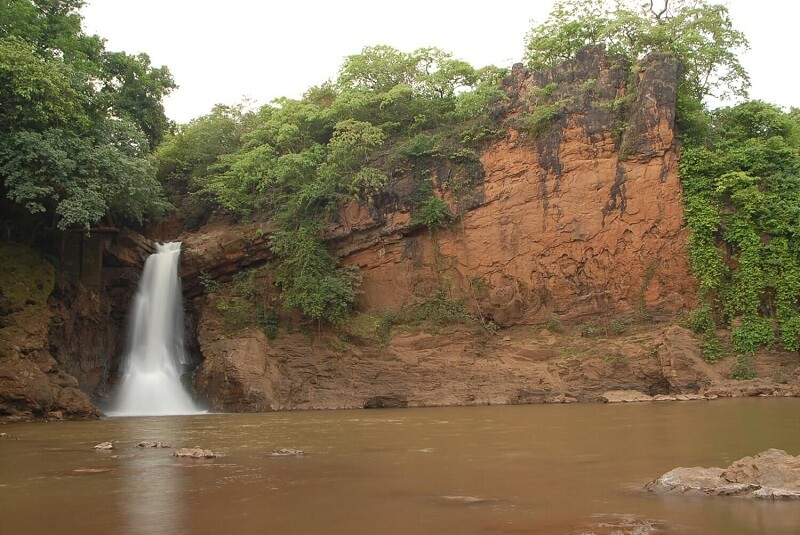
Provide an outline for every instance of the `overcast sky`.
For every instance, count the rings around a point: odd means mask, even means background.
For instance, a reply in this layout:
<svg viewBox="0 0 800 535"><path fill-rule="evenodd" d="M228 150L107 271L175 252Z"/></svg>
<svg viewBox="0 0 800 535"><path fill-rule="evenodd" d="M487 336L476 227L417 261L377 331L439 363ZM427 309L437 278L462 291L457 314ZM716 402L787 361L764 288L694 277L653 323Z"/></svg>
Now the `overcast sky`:
<svg viewBox="0 0 800 535"><path fill-rule="evenodd" d="M180 124L208 112L215 103L235 104L247 97L260 105L280 96L299 97L309 87L335 77L343 58L373 44L387 44L407 52L423 46L437 46L478 67L490 64L509 66L523 57L524 37L532 21L544 21L554 1L548 0L486 2L475 5L461 0L406 0L391 3L372 0L283 0L275 3L255 0L228 0L217 2L190 0L88 0L83 12L85 31L105 37L108 49L148 53L154 65L167 65L180 87L164 100L167 115ZM784 106L800 106L800 77L795 56L800 4L787 0L731 0L727 1L735 26L749 36L751 51L743 55L742 62L752 78L751 96Z"/></svg>

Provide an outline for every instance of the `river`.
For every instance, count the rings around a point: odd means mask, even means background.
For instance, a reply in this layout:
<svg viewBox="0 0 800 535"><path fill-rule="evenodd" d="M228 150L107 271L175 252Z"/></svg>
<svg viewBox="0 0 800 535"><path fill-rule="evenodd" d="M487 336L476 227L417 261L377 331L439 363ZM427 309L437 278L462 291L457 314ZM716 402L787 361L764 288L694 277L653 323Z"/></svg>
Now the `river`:
<svg viewBox="0 0 800 535"><path fill-rule="evenodd" d="M341 411L114 418L99 421L19 424L0 427L8 436L0 438L0 533L44 533L295 534L555 534L597 531L592 525L618 523L632 517L650 520L666 533L727 534L800 534L800 503L754 502L731 498L662 497L640 492L642 484L677 466L726 466L736 459L774 447L800 455L800 399L735 399L710 402L657 403L624 405L585 404ZM201 446L221 454L211 461L173 458L171 449L137 448L142 440L165 441L177 447ZM271 456L277 448L297 448L311 453L301 457ZM93 451L94 443L118 440L113 451Z"/></svg>

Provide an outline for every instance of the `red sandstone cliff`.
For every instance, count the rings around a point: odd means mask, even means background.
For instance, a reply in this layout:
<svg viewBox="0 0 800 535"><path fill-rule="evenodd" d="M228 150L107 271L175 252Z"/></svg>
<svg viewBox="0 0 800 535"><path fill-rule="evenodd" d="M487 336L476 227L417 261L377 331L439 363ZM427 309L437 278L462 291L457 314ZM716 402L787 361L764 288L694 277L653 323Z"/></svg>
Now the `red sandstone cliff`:
<svg viewBox="0 0 800 535"><path fill-rule="evenodd" d="M260 328L230 329L222 315L218 298L204 293L203 280L229 281L238 271L270 261L269 223L228 224L222 221L182 235L163 226L158 238L184 241L182 269L188 312L188 350L200 361L195 380L196 391L216 409L232 411L549 402L599 399L605 390L636 389L659 395L713 390L730 375L731 359L711 366L701 359L695 338L685 329L655 320L668 319L694 302L695 287L685 256L681 189L677 174L678 149L674 129L677 63L667 56L650 57L631 81L629 64L590 47L573 60L547 73L532 73L516 65L503 84L509 98L502 111L506 135L487 146L456 192L446 186L462 169L444 158L432 163L434 191L461 217L448 228L431 232L414 222L402 198L409 188L409 177L397 176L378 203L345 205L328 229L329 243L346 264L357 266L363 277L357 325L325 330L288 318L273 341ZM0 412L25 418L62 410L65 416L84 417L98 414L78 388L100 400L113 383L122 350L125 314L149 244L140 236L124 231L97 249L92 261L102 268L102 284L92 289L65 277L57 282L44 313L12 316L0 307ZM424 300L443 287L498 333L479 325L437 326L398 326L380 335L375 325L380 315ZM770 357L758 360L763 374L778 370L796 386L752 385L732 390L747 394L797 392L800 369ZM525 121L539 106L553 106L548 122L533 129Z"/></svg>
<svg viewBox="0 0 800 535"><path fill-rule="evenodd" d="M447 160L438 161L430 178L436 191L462 217L449 228L432 233L416 224L403 204L390 201L406 185L397 176L383 203L346 205L328 231L329 240L345 264L357 265L363 277L360 310L367 315L400 308L425 298L444 284L476 314L507 330L493 336L476 327L457 327L435 333L399 328L385 342L348 332L283 332L273 342L257 329L227 333L214 300L200 296L199 288L191 283L201 272L223 280L236 270L268 259L268 228L255 224L230 227L223 225L185 236L183 273L199 310L198 341L203 360L197 374L196 387L219 410L245 410L529 402L573 398L595 400L604 389L636 388L655 393L695 391L720 377L701 361L688 331L664 326L629 338L598 342L540 330L547 317L569 322L581 318L663 314L669 316L693 303L694 287L684 251L685 236L674 127L677 63L669 57L651 57L631 84L629 65L597 48L588 48L575 59L547 73L532 73L517 65L503 84L510 100L503 111L508 134L488 146L480 157L480 171L470 181L467 204L444 186L455 167ZM521 118L536 107L556 102L559 108L551 123L536 135L525 131ZM547 86L554 89L545 104L530 96ZM586 358L570 359L577 352Z"/></svg>

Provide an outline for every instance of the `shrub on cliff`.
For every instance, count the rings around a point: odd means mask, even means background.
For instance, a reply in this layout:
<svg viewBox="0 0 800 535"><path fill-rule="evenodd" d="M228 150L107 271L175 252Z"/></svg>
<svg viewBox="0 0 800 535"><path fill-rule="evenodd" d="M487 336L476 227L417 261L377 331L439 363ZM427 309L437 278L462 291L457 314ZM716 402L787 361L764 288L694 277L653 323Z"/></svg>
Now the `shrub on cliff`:
<svg viewBox="0 0 800 535"><path fill-rule="evenodd" d="M759 347L773 345L779 340L785 349L800 350L800 212L800 124L795 115L763 102L752 101L714 112L711 119L711 133L703 143L684 147L680 172L685 188L686 218L690 231L688 250L693 269L699 280L701 295L707 302L716 304L724 322L734 324L732 341L736 351L751 353Z"/></svg>

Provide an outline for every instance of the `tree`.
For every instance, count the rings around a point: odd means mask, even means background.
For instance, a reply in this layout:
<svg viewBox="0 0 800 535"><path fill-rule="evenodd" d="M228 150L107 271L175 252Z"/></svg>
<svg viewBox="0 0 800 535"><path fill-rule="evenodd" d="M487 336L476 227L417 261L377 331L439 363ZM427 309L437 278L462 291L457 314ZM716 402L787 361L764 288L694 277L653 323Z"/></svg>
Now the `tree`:
<svg viewBox="0 0 800 535"><path fill-rule="evenodd" d="M638 60L653 52L673 53L682 63L682 77L679 93L700 101L709 96L724 98L731 96L745 96L749 83L748 75L738 60L739 52L748 48L748 43L744 35L733 27L727 8L723 5L707 3L701 0L664 0L642 4L622 0L598 2L594 0L563 0L556 3L547 20L531 29L526 38L526 60L533 69L546 69L574 56L579 49L588 44L604 44L611 53L621 53L634 60Z"/></svg>
<svg viewBox="0 0 800 535"><path fill-rule="evenodd" d="M163 108L162 97L177 87L167 67L152 67L148 54L129 55L123 52L104 52L102 59L102 84L99 101L106 111L116 117L129 119L137 125L144 133L152 147L156 147L162 140L170 125Z"/></svg>
<svg viewBox="0 0 800 535"><path fill-rule="evenodd" d="M175 86L166 67L152 68L146 55L132 56L104 51L102 39L82 33L79 9L84 3L79 0L3 0L0 4L0 162L0 185L4 200L36 217L39 225L54 225L60 228L89 227L110 213L140 223L144 218L162 213L166 208L150 155L152 145L161 139L168 126L160 100Z"/></svg>

